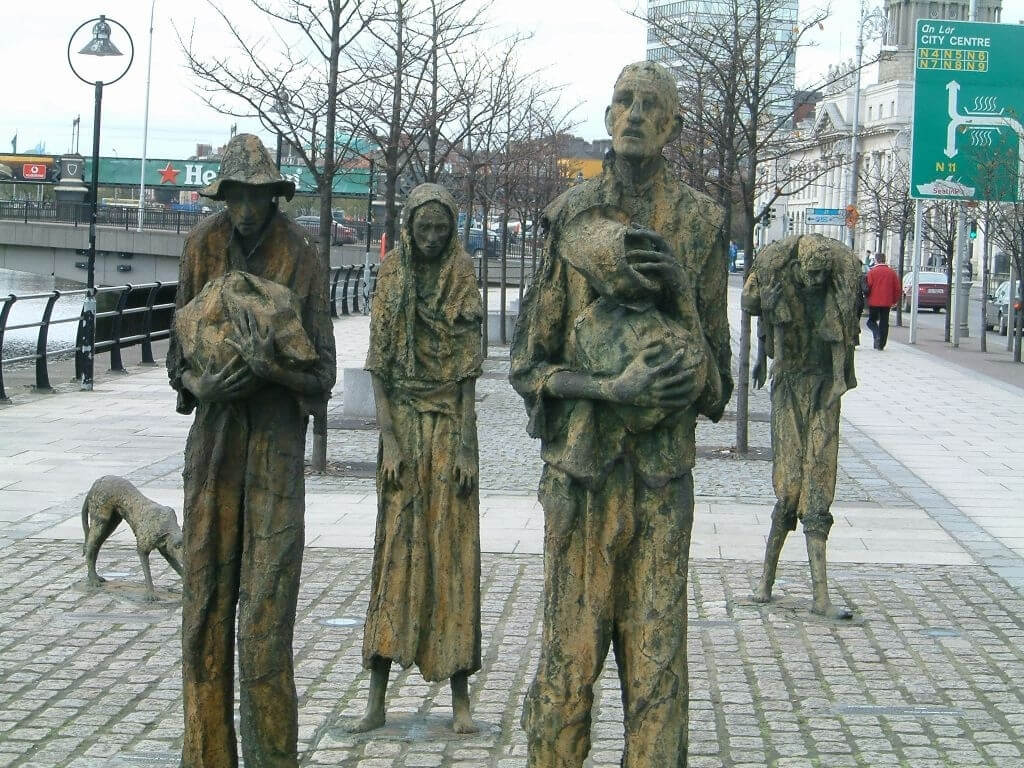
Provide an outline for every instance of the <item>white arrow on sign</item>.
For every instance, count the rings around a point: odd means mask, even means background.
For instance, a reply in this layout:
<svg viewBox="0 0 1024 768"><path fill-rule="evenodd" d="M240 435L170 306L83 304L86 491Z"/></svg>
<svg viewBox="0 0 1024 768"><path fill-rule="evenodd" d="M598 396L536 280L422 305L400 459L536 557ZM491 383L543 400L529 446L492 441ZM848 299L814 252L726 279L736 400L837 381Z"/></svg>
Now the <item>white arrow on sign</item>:
<svg viewBox="0 0 1024 768"><path fill-rule="evenodd" d="M1018 121L1000 114L979 115L961 114L958 107L960 84L953 79L947 83L949 125L947 129L947 142L943 154L952 159L958 155L957 134L962 126L971 131L1005 128L1013 130L1018 139L1018 198L1024 194L1024 126Z"/></svg>
<svg viewBox="0 0 1024 768"><path fill-rule="evenodd" d="M966 126L970 129L982 129L1007 127L1013 130L1020 139L1024 133L1024 125L1013 119L996 114L988 115L970 115L960 114L958 107L958 102L960 86L956 80L947 83L949 124L947 130L947 143L943 153L950 158L957 156L958 152L956 138L961 126Z"/></svg>

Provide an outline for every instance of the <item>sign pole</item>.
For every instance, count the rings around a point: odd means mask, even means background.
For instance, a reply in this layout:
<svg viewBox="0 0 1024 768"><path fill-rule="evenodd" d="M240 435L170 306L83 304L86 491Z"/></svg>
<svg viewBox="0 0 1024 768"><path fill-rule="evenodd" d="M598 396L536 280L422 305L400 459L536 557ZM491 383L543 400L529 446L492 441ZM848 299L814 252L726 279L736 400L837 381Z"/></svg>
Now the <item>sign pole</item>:
<svg viewBox="0 0 1024 768"><path fill-rule="evenodd" d="M923 209L921 199L915 199L915 218L912 277L910 296L911 311L910 318L909 343L916 344L917 333L919 270L921 260L923 220Z"/></svg>
<svg viewBox="0 0 1024 768"><path fill-rule="evenodd" d="M951 327L951 338L953 348L958 348L960 341L960 327L959 320L961 308L960 306L963 300L961 275L966 225L966 215L962 206L957 214L956 241L956 246L954 254L953 275L952 285L953 293L949 310L949 320Z"/></svg>

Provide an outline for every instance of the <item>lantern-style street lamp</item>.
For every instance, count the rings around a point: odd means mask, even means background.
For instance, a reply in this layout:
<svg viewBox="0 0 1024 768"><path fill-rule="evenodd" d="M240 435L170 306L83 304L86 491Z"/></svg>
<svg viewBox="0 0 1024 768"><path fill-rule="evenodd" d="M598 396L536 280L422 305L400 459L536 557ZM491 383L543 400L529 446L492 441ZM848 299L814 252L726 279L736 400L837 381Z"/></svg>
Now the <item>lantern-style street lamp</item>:
<svg viewBox="0 0 1024 768"><path fill-rule="evenodd" d="M68 44L67 57L72 72L83 82L93 85L95 90L92 163L91 174L89 244L87 268L87 295L83 310L83 347L77 352L83 356L81 389L92 391L94 366L96 313L96 297L95 274L99 155L102 93L103 87L117 82L128 72L134 58L134 47L130 33L118 22L101 15L81 24L72 34ZM80 70L90 61L106 61L125 56L111 38L113 30L112 23L126 37L129 53L122 69L120 63L99 67L95 76L87 77ZM92 37L77 53L76 59L72 59L72 50L79 33L90 24ZM94 57L80 60L80 56Z"/></svg>

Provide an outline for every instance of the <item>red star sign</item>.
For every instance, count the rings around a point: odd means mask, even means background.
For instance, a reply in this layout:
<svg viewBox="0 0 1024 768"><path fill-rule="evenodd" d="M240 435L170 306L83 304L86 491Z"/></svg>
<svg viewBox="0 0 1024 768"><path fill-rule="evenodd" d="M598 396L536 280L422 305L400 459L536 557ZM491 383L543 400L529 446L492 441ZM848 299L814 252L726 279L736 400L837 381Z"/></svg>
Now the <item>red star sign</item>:
<svg viewBox="0 0 1024 768"><path fill-rule="evenodd" d="M169 161L164 169L158 169L158 173L162 176L161 184L177 184L177 177L180 171L176 169L174 169L170 161Z"/></svg>

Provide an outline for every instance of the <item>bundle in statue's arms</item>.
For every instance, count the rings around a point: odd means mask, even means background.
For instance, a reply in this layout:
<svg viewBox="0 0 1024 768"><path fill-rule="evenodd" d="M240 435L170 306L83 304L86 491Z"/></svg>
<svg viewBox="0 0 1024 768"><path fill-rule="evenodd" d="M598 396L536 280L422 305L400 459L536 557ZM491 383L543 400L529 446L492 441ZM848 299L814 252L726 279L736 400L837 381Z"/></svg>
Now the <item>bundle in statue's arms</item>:
<svg viewBox="0 0 1024 768"><path fill-rule="evenodd" d="M693 286L683 270L681 285L662 283L638 270L630 253L619 246L624 241L628 228L628 217L620 211L604 206L596 206L580 212L567 224L563 238L568 259L587 279L597 297L575 319L569 343L569 356L579 368L600 376L613 377L621 374L630 363L653 345L659 345L658 356L649 364L656 365L681 352L685 360L698 360L697 379L705 381L710 358L697 310ZM610 409L628 432L645 432L683 414L663 408L616 405ZM640 251L657 249L655 243L643 244L643 237L630 233Z"/></svg>
<svg viewBox="0 0 1024 768"><path fill-rule="evenodd" d="M199 293L176 313L175 326L185 360L193 370L219 370L238 353L229 341L240 343L239 330L247 314L253 316L262 329L273 329L274 347L277 362L290 369L306 369L317 361L317 353L300 321L301 306L295 294L285 286L243 271L232 271L207 283Z"/></svg>

